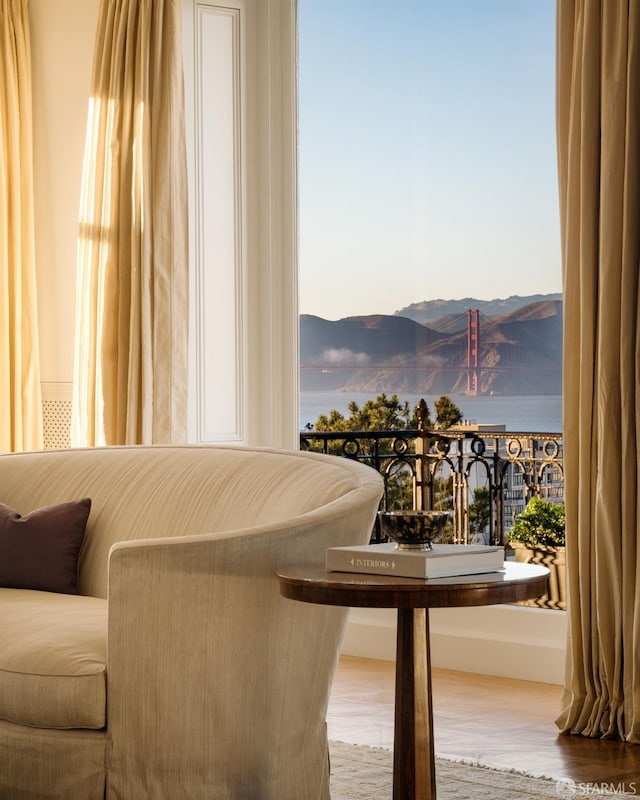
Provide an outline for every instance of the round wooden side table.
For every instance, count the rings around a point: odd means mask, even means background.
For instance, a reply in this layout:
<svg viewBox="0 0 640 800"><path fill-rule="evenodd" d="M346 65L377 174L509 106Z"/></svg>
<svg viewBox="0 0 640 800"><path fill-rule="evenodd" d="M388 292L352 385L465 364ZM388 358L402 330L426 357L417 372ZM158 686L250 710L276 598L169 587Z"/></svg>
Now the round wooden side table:
<svg viewBox="0 0 640 800"><path fill-rule="evenodd" d="M542 595L546 590L549 570L542 566L505 562L505 570L501 572L423 580L361 573L330 572L320 565L295 565L284 568L278 572L281 594L285 597L302 602L351 607L396 608L398 615L396 655L393 786L393 800L436 800L436 792L429 631L429 608L481 606L515 602Z"/></svg>

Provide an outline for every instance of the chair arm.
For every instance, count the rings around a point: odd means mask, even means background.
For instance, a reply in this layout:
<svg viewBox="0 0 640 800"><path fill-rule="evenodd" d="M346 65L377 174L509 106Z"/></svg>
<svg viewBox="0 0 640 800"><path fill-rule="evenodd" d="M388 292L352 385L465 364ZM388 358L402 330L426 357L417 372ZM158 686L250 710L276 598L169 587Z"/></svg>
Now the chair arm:
<svg viewBox="0 0 640 800"><path fill-rule="evenodd" d="M346 610L298 603L281 598L275 572L291 562L323 561L328 532L309 522L284 528L276 525L227 533L119 543L111 550L109 580L108 667L108 725L111 742L110 784L116 796L172 796L167 790L175 774L209 775L203 797L226 797L222 786L234 786L235 796L282 797L282 776L287 768L292 786L309 785L303 796L312 798L327 782L323 751L326 742L325 719L330 686L346 621ZM143 763L145 785L131 785L131 776L138 774ZM336 530L353 528L353 521L332 520ZM213 774L221 776L218 789L211 785ZM186 787L177 784L171 790L177 797Z"/></svg>

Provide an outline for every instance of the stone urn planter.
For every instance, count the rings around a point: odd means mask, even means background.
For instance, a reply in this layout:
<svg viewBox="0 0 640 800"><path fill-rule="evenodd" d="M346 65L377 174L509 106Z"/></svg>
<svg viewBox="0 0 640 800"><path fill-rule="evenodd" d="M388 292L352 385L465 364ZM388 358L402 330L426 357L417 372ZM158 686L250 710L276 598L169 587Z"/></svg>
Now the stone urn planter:
<svg viewBox="0 0 640 800"><path fill-rule="evenodd" d="M516 562L539 564L547 567L550 571L547 593L538 598L520 602L523 605L562 610L566 610L565 510L564 505L533 497L528 503L525 509L518 517L509 534L508 544L514 550Z"/></svg>

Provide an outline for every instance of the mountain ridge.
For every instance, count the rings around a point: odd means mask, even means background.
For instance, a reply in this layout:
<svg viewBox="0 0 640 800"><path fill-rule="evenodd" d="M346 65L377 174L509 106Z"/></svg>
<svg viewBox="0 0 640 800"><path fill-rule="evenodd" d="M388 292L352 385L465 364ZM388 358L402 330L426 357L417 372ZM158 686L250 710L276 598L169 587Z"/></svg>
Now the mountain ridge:
<svg viewBox="0 0 640 800"><path fill-rule="evenodd" d="M472 384L468 365L467 326L452 325L451 316L436 318L426 325L408 317L380 314L349 317L334 321L303 314L300 319L301 385L302 390L329 391L440 393L465 394ZM503 313L481 317L478 366L475 372L478 394L560 394L562 374L562 303L552 295L536 296L545 298L504 311L502 300L495 307Z"/></svg>
<svg viewBox="0 0 640 800"><path fill-rule="evenodd" d="M465 314L468 309L478 310L486 316L494 316L516 310L527 305L547 300L562 301L562 293L547 293L549 294L514 295L504 298L496 298L489 300L483 300L471 297L449 300L441 298L416 302L394 312L395 315L412 319L423 324L429 323L450 315L457 316Z"/></svg>

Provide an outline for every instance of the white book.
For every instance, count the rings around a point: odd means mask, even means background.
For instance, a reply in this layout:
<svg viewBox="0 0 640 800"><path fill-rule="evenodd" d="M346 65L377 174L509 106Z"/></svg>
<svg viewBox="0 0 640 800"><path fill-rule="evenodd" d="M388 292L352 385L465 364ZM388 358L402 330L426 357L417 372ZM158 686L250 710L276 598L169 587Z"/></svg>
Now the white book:
<svg viewBox="0 0 640 800"><path fill-rule="evenodd" d="M431 550L426 551L410 550L397 550L394 542L363 546L332 547L327 549L326 558L326 570L331 571L352 572L372 574L394 575L399 577L432 578L477 574L504 570L504 548L500 546L478 545L434 544Z"/></svg>

